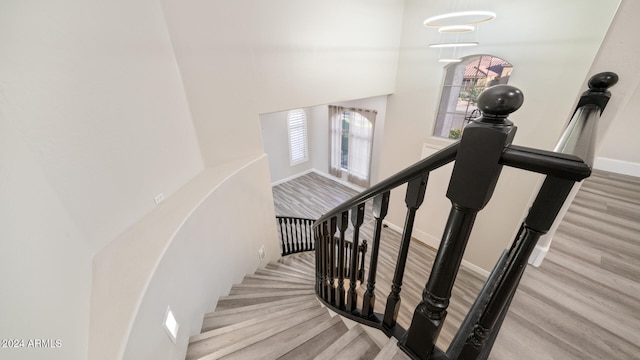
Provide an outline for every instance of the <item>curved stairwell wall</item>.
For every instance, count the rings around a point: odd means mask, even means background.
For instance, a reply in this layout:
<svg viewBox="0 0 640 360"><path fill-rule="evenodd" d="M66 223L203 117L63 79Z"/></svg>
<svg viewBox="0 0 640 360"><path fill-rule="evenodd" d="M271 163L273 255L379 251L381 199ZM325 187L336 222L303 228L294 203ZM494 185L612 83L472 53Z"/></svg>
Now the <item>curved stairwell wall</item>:
<svg viewBox="0 0 640 360"><path fill-rule="evenodd" d="M189 336L199 332L203 314L213 309L219 296L227 293L233 283L240 282L243 276L269 261L279 258L267 157L260 155L236 161L204 171L150 214L110 244L94 260L89 353L90 359L183 359ZM175 345L161 327L167 306L171 306L180 327ZM264 244L267 256L261 265L257 249Z"/></svg>

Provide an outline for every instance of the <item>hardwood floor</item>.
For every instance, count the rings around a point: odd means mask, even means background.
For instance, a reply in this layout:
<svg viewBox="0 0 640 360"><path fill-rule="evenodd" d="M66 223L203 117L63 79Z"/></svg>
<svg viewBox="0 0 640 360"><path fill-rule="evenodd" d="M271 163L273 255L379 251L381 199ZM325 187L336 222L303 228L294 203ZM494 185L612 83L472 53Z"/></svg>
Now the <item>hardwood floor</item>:
<svg viewBox="0 0 640 360"><path fill-rule="evenodd" d="M640 179L595 171L593 176L586 180L557 233L547 258L539 268L528 266L490 358L498 360L557 359L640 359L640 263ZM273 187L276 214L316 218L355 194L354 190L313 173ZM398 319L400 325L407 328L433 262L434 251L417 241L412 241L402 291L402 306ZM446 348L461 321L484 281L483 277L463 267L456 280L446 323L438 341L438 347ZM383 312L384 301L389 291L400 235L387 227L383 232L376 289L376 311ZM371 239L372 226L369 216L361 238Z"/></svg>

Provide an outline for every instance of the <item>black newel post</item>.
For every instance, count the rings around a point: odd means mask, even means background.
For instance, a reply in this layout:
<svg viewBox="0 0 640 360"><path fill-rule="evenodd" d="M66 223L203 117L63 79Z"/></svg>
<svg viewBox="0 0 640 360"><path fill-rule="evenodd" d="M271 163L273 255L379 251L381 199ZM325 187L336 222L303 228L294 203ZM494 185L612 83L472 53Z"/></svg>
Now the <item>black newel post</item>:
<svg viewBox="0 0 640 360"><path fill-rule="evenodd" d="M484 115L466 126L461 140L447 194L452 203L451 210L429 279L423 292L422 300L415 310L410 327L399 345L415 357L422 359L430 358L446 316L452 289L476 215L488 202L495 188L502 166L499 161L504 148L512 142L517 128L506 118L523 104L523 96L519 89L508 85L499 85L487 89L479 96L478 105Z"/></svg>
<svg viewBox="0 0 640 360"><path fill-rule="evenodd" d="M392 329L395 325L400 306L401 300L400 295L405 267L416 213L423 201L425 194L428 177L426 173L409 181L405 197L405 201L407 208L407 213L394 274L391 287L391 291L387 298L387 301L383 318L383 326L388 329Z"/></svg>

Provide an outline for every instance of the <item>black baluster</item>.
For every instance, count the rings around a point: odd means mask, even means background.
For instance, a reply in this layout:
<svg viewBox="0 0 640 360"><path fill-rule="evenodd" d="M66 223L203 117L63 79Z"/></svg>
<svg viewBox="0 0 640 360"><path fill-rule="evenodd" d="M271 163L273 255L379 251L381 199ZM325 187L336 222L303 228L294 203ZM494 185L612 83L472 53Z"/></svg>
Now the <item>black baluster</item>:
<svg viewBox="0 0 640 360"><path fill-rule="evenodd" d="M414 357L421 359L429 359L446 317L451 292L476 215L488 202L496 185L502 166L499 161L504 148L510 144L517 128L506 118L523 104L523 95L517 88L507 85L498 85L483 91L478 100L478 106L483 112L483 116L466 126L459 147L447 194L452 203L451 210L429 279L422 294L422 300L415 309L411 324L400 346Z"/></svg>
<svg viewBox="0 0 640 360"><path fill-rule="evenodd" d="M339 254L338 259L338 284L336 292L336 306L340 309L344 309L345 305L345 291L344 287L345 271L345 233L348 227L348 212L346 211L341 213L337 220L337 226L340 232L339 244L338 249Z"/></svg>
<svg viewBox="0 0 640 360"><path fill-rule="evenodd" d="M313 235L313 228L312 224L315 222L311 221L310 222L310 243L311 249L315 249L316 248L315 243L316 243L315 238Z"/></svg>
<svg viewBox="0 0 640 360"><path fill-rule="evenodd" d="M328 226L327 221L322 223L322 231L321 229L322 235L321 239L322 253L322 257L320 260L322 264L322 297L326 302L328 299L329 290L328 287L328 276L329 270L327 265L328 263L329 251L327 242L328 230Z"/></svg>
<svg viewBox="0 0 640 360"><path fill-rule="evenodd" d="M366 240L363 240L361 245L359 246L358 251L360 258L358 261L359 265L357 277L358 281L363 282L364 282L364 274L365 256L368 248L368 244Z"/></svg>
<svg viewBox="0 0 640 360"><path fill-rule="evenodd" d="M350 267L350 279L349 290L347 294L347 302L346 306L348 311L352 312L356 310L357 300L356 284L357 280L356 276L358 267L357 267L359 240L360 228L364 219L365 204L362 203L351 209L351 220L354 227L353 238Z"/></svg>
<svg viewBox="0 0 640 360"><path fill-rule="evenodd" d="M292 221L288 218L285 218L284 222L285 226L285 237L287 245L287 254L289 254L293 253L293 250L291 242L290 233L290 221Z"/></svg>
<svg viewBox="0 0 640 360"><path fill-rule="evenodd" d="M375 302L375 287L378 257L382 226L382 223L388 211L390 192L388 191L379 195L374 198L372 211L375 219L375 226L373 236L373 241L370 260L368 281L366 290L363 296L363 302L362 317L369 318L373 315Z"/></svg>
<svg viewBox="0 0 640 360"><path fill-rule="evenodd" d="M286 249L284 239L283 220L281 217L277 218L277 219L279 226L280 233L281 249L281 255L284 256L286 255Z"/></svg>
<svg viewBox="0 0 640 360"><path fill-rule="evenodd" d="M302 224L302 220L300 219L296 219L296 232L298 244L298 250L296 251L300 252L304 251L303 239Z"/></svg>
<svg viewBox="0 0 640 360"><path fill-rule="evenodd" d="M309 236L310 232L310 225L311 225L308 219L305 219L304 222L305 245L305 250L308 251L312 249L311 242L311 237Z"/></svg>
<svg viewBox="0 0 640 360"><path fill-rule="evenodd" d="M499 330L502 320L508 309L525 269L528 260L540 237L548 232L574 185L573 181L560 179L547 176L535 200L510 252L507 270L500 281L497 289L490 299L462 349L459 359L480 359L482 354L488 355Z"/></svg>
<svg viewBox="0 0 640 360"><path fill-rule="evenodd" d="M320 250L320 246L318 245L319 246L315 246L315 260L316 280L316 284L315 291L316 289L316 294L320 294L321 290L321 280L320 261L321 257ZM314 238L315 244L319 244L318 239L319 237L320 225L318 225L314 227Z"/></svg>
<svg viewBox="0 0 640 360"><path fill-rule="evenodd" d="M330 218L329 245L329 277L330 281L329 288L329 302L335 303L336 290L335 286L336 268L336 241L337 221L336 217Z"/></svg>
<svg viewBox="0 0 640 360"><path fill-rule="evenodd" d="M383 325L390 330L395 325L401 302L400 294L405 267L416 213L417 210L423 202L428 178L428 174L424 174L409 181L405 197L405 201L407 208L407 213L398 256L390 293L388 296L383 321Z"/></svg>

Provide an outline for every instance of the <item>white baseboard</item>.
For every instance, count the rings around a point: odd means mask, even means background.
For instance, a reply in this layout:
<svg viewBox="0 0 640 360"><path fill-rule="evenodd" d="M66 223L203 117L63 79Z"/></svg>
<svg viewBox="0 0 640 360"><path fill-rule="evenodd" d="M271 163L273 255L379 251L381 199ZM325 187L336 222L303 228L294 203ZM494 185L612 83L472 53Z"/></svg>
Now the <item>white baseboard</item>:
<svg viewBox="0 0 640 360"><path fill-rule="evenodd" d="M314 171L314 169L309 169L293 175L288 177L271 183L272 187L289 181L297 178L301 176L305 175Z"/></svg>
<svg viewBox="0 0 640 360"><path fill-rule="evenodd" d="M412 233L412 237L432 248L438 250L440 243L440 239L420 230L414 228ZM490 272L468 261L463 259L461 265L470 270L478 274L488 278ZM386 225L391 229L401 234L402 234L403 228L385 220L384 219L383 224Z"/></svg>
<svg viewBox="0 0 640 360"><path fill-rule="evenodd" d="M367 189L357 185L336 177L330 174L321 171L314 168L309 172L313 172L319 175L339 183L350 188L359 192L366 190Z"/></svg>
<svg viewBox="0 0 640 360"><path fill-rule="evenodd" d="M550 243L546 245L539 245L541 244L536 245L529 258L528 261L529 264L535 266L535 267L539 267L542 263L544 259L550 248Z"/></svg>
<svg viewBox="0 0 640 360"><path fill-rule="evenodd" d="M594 162L594 168L597 169L611 172L621 174L628 175L636 177L640 177L640 164L631 162L613 159L602 157L597 157Z"/></svg>
<svg viewBox="0 0 640 360"><path fill-rule="evenodd" d="M344 180L316 169L312 168L301 172L280 180L271 183L272 187L295 179L313 172L319 175L341 184L359 192L366 190L366 189L360 186L356 185Z"/></svg>

